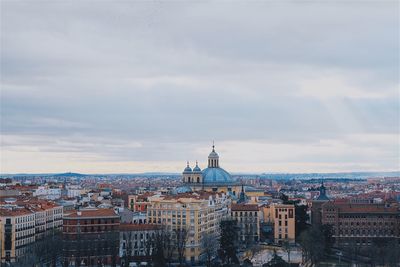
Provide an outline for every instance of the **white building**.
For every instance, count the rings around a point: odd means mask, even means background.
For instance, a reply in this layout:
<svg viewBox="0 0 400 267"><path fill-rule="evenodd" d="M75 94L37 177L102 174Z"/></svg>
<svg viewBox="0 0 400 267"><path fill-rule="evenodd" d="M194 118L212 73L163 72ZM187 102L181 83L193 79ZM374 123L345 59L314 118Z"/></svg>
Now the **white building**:
<svg viewBox="0 0 400 267"><path fill-rule="evenodd" d="M38 197L43 199L54 200L61 198L61 189L59 188L54 188L50 187L47 185L43 186L40 186L32 192L34 197Z"/></svg>

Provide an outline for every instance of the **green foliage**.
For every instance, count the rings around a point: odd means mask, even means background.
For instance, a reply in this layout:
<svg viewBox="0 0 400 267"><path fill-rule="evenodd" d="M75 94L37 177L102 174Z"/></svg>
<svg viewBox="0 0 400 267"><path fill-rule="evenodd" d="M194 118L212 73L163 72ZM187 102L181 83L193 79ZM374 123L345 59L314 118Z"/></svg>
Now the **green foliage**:
<svg viewBox="0 0 400 267"><path fill-rule="evenodd" d="M308 230L306 229L310 226L307 223L308 218L309 220L309 216L307 213L307 206L305 205L295 205L295 227L296 239L298 239L298 238L303 231Z"/></svg>

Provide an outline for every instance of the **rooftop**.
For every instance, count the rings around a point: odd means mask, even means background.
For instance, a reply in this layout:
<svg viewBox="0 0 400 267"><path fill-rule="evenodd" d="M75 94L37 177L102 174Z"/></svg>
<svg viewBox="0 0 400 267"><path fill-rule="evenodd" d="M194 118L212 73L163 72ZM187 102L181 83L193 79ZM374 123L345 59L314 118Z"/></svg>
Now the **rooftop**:
<svg viewBox="0 0 400 267"><path fill-rule="evenodd" d="M68 215L63 218L95 218L114 217L119 218L119 217L115 212L113 209L94 209L90 210L87 210L75 211Z"/></svg>
<svg viewBox="0 0 400 267"><path fill-rule="evenodd" d="M155 230L160 229L160 227L159 225L151 224L137 224L121 223L119 227L120 231L138 231Z"/></svg>
<svg viewBox="0 0 400 267"><path fill-rule="evenodd" d="M232 204L231 209L233 211L258 211L259 209L258 205L256 204L246 204L242 203L244 204Z"/></svg>

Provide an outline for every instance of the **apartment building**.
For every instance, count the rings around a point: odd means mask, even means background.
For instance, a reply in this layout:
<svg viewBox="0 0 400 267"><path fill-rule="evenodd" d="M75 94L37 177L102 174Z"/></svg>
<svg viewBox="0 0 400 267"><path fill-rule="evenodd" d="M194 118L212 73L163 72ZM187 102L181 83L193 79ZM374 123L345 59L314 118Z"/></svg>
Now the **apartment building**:
<svg viewBox="0 0 400 267"><path fill-rule="evenodd" d="M261 209L263 213L263 222L272 226L273 230L273 237L275 243L281 243L287 241L291 243L295 243L295 205L289 204L270 204L272 205L263 206Z"/></svg>
<svg viewBox="0 0 400 267"><path fill-rule="evenodd" d="M160 228L158 225L150 224L131 224L125 223L120 225L119 229L120 231L120 243L119 247L120 247L119 255L121 260L121 264L125 266L126 265L133 261L137 262L148 261L155 244L154 243L155 237Z"/></svg>
<svg viewBox="0 0 400 267"><path fill-rule="evenodd" d="M108 265L112 265L117 262L119 251L119 232L120 218L113 209L87 209L85 210L75 211L63 217L63 262L66 266L75 265L81 266Z"/></svg>
<svg viewBox="0 0 400 267"><path fill-rule="evenodd" d="M223 193L200 191L193 193L189 187L183 187L176 190L179 193L167 195L157 195L149 198L150 204L147 208L147 223L160 225L168 231L172 231L180 229L186 229L188 234L184 256L187 262L195 263L193 262L205 261L206 257L203 244L205 238L213 237L213 240L218 240L220 233L219 224L221 220L230 216L230 199Z"/></svg>
<svg viewBox="0 0 400 267"><path fill-rule="evenodd" d="M6 198L0 200L0 218L1 230L0 235L1 245L1 262L14 262L16 258L22 256L25 252L24 247L43 237L47 233L54 230L60 229L62 225L63 208L50 201L35 199L37 198Z"/></svg>
<svg viewBox="0 0 400 267"><path fill-rule="evenodd" d="M248 246L255 243L255 242L259 241L260 235L260 215L259 208L257 204L246 204L231 204L231 217L236 220L240 229L239 236L239 244L242 244L244 246Z"/></svg>
<svg viewBox="0 0 400 267"><path fill-rule="evenodd" d="M279 205L273 205L272 207L274 215L274 237L276 243L281 243L287 241L291 243L295 243L295 206L293 205L277 204Z"/></svg>

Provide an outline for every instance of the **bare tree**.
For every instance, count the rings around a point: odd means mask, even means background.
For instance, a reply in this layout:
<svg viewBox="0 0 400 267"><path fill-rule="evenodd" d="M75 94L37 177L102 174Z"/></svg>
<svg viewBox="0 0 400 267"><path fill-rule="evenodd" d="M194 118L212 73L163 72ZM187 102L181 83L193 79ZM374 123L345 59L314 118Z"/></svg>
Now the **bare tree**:
<svg viewBox="0 0 400 267"><path fill-rule="evenodd" d="M207 267L210 267L212 258L216 255L216 250L217 250L215 237L216 236L208 232L202 235L202 249L207 259Z"/></svg>
<svg viewBox="0 0 400 267"><path fill-rule="evenodd" d="M123 251L123 255L122 256L123 262L122 266L128 266L132 259L132 252L133 248L132 244L133 238L133 233L130 231L126 232L123 232L122 237L123 235L123 239L125 242L125 247Z"/></svg>
<svg viewBox="0 0 400 267"><path fill-rule="evenodd" d="M175 250L175 244L172 233L171 231L167 230L164 229L163 234L163 243L165 251L165 255L168 266L171 266L172 258L173 258L173 254Z"/></svg>
<svg viewBox="0 0 400 267"><path fill-rule="evenodd" d="M151 250L152 262L154 266L159 267L170 266L175 248L175 243L172 236L171 232L165 227L161 226L159 230L155 234L153 239L152 237L152 244L153 246ZM146 245L150 247L150 244Z"/></svg>
<svg viewBox="0 0 400 267"><path fill-rule="evenodd" d="M186 245L188 237L188 230L184 227L180 227L174 230L175 235L176 247L178 254L178 258L180 266L183 266L185 255Z"/></svg>
<svg viewBox="0 0 400 267"><path fill-rule="evenodd" d="M252 261L253 260L255 255L264 249L259 245L256 244L250 247L251 255L250 261Z"/></svg>
<svg viewBox="0 0 400 267"><path fill-rule="evenodd" d="M288 261L290 267L290 262L291 260L290 261L291 246L290 244L287 240L283 242L283 247L285 251L286 251L288 256Z"/></svg>
<svg viewBox="0 0 400 267"><path fill-rule="evenodd" d="M149 233L144 242L144 252L145 256L147 259L151 259L154 251L156 235L155 233Z"/></svg>

